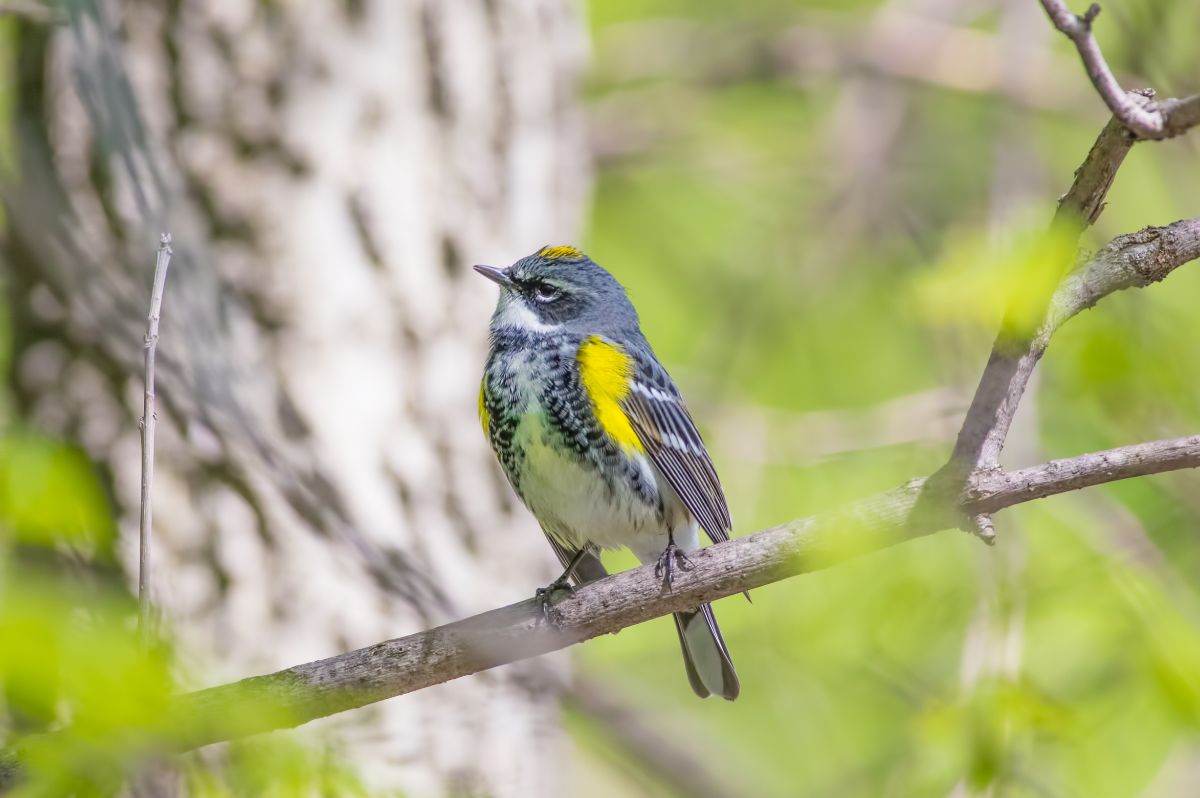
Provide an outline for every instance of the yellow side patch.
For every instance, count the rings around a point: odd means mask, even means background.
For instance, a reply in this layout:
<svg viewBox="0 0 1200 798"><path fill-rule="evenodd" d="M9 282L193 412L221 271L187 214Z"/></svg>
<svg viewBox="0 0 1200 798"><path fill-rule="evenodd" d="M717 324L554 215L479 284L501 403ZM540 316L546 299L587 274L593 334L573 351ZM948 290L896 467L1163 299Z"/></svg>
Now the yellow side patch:
<svg viewBox="0 0 1200 798"><path fill-rule="evenodd" d="M561 245L559 246L547 246L538 251L537 255L550 259L581 259L585 257L581 250L571 246Z"/></svg>
<svg viewBox="0 0 1200 798"><path fill-rule="evenodd" d="M591 402L597 419L602 429L620 446L642 452L644 448L629 419L620 405L629 393L633 375L633 360L620 348L593 335L584 340L579 349L577 356L583 387Z"/></svg>
<svg viewBox="0 0 1200 798"><path fill-rule="evenodd" d="M490 418L486 407L484 390L485 382L481 380L478 399L478 412L485 438L490 439Z"/></svg>

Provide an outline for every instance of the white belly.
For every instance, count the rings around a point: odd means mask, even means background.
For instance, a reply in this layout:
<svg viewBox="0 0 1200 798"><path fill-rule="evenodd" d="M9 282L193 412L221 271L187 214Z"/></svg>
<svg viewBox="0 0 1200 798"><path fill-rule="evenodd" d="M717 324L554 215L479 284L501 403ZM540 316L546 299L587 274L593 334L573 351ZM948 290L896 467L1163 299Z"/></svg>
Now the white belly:
<svg viewBox="0 0 1200 798"><path fill-rule="evenodd" d="M582 464L546 444L540 412L527 414L518 428L513 442L525 451L521 490L526 504L547 531L572 549L589 544L608 549L628 546L641 561L655 561L668 542L668 526L675 526L675 543L686 550L695 549L698 543L695 527L674 491L647 458L637 454L645 478L668 497L665 522L656 506L644 502L631 491L610 490L607 482L588 465Z"/></svg>

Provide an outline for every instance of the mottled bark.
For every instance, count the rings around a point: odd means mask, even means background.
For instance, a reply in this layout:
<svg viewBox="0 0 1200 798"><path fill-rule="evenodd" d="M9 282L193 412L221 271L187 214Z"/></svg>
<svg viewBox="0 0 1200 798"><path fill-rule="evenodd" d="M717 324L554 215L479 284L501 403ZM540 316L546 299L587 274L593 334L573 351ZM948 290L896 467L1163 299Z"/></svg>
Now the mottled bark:
<svg viewBox="0 0 1200 798"><path fill-rule="evenodd" d="M171 230L176 248L158 350L159 433L155 496L154 598L208 678L220 681L400 635L525 595L552 571L549 551L496 474L473 415L492 292L465 268L475 261L503 262L545 243L575 238L588 181L574 88L584 46L581 20L569 0L261 3L245 0L199 3L137 1L98 9L89 2L71 3L67 27L23 23L17 47L16 165L4 192L12 227L5 258L18 336L12 383L31 419L53 432L78 439L108 470L124 521L126 566L136 572L137 426L143 329L157 232ZM500 672L343 718L336 735L373 780L421 794L546 795L556 790L557 709L553 699L530 691L514 673Z"/></svg>

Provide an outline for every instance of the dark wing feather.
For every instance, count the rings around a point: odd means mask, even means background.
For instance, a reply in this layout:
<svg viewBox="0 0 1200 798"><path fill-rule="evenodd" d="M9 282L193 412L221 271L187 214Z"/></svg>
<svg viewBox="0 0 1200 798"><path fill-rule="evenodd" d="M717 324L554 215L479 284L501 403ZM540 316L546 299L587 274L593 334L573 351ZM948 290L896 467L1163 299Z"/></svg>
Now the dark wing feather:
<svg viewBox="0 0 1200 798"><path fill-rule="evenodd" d="M719 479L702 440L673 381L663 368L649 355L638 353L636 357L637 365L629 392L622 405L649 457L664 475L714 543L726 541L733 524Z"/></svg>

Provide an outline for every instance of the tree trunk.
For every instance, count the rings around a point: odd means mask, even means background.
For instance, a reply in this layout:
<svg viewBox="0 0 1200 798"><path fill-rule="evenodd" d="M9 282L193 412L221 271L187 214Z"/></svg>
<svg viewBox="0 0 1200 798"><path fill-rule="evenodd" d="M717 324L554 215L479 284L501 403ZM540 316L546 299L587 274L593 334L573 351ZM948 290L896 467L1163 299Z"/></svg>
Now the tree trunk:
<svg viewBox="0 0 1200 798"><path fill-rule="evenodd" d="M78 440L107 468L122 519L126 569L136 573L141 346L158 232L171 231L176 252L167 285L158 355L160 416L155 498L154 600L207 678L215 682L327 655L528 595L552 574L552 556L531 520L519 510L484 444L474 412L493 289L468 270L472 262L506 262L545 243L569 242L577 233L588 177L575 90L584 34L572 0L361 0L296 3L143 1L97 6L70 3L68 26L23 22L16 44L15 174L6 182L8 279L17 337L12 380L25 412L43 428ZM555 699L532 689L531 666L514 666L346 715L325 727L375 784L399 786L411 794L549 795L557 790L560 732Z"/></svg>

